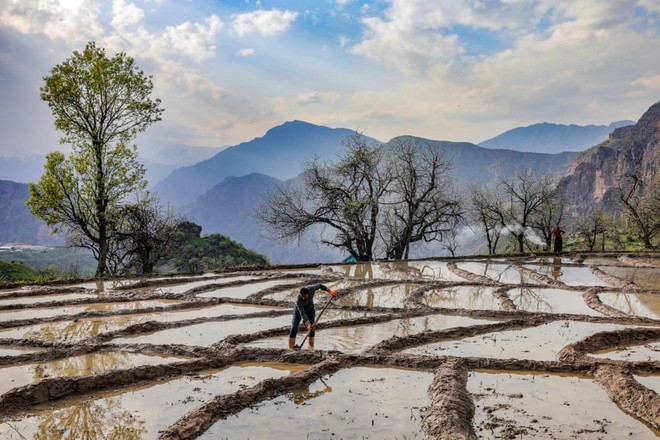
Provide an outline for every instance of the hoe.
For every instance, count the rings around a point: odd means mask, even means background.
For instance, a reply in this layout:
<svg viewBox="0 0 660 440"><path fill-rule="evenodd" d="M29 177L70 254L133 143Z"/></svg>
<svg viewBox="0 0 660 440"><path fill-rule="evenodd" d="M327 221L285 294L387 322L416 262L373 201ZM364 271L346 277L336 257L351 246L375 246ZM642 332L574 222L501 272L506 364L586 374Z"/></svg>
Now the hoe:
<svg viewBox="0 0 660 440"><path fill-rule="evenodd" d="M297 343L294 347L295 349L299 349L302 347L312 331L314 330L320 319L323 314L334 298L334 297L331 296L329 300L316 318L311 330L309 330L302 341L299 345Z"/></svg>

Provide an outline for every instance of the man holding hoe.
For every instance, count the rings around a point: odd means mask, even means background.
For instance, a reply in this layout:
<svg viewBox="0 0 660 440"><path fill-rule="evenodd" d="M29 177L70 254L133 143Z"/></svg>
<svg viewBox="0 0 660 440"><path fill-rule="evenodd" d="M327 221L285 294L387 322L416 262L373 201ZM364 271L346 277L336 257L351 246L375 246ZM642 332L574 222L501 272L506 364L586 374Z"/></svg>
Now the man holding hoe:
<svg viewBox="0 0 660 440"><path fill-rule="evenodd" d="M334 298L338 293L322 284L317 284L301 288L296 300L293 314L292 325L289 337L289 349L299 348L295 344L296 337L301 320L307 325L309 341L308 345L310 349L314 348L315 327L317 322L315 319L315 311L313 299L314 295L317 290L323 290L327 292Z"/></svg>

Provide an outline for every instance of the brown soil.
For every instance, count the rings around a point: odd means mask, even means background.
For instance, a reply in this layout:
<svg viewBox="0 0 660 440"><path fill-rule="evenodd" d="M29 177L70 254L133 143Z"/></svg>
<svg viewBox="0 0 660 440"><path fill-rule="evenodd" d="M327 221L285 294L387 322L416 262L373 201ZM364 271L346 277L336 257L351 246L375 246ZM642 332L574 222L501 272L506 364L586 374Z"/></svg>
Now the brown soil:
<svg viewBox="0 0 660 440"><path fill-rule="evenodd" d="M595 379L622 410L656 430L660 429L660 398L656 392L641 385L633 378L636 373L660 374L660 360L630 362L589 357L592 352L660 341L660 320L630 316L601 302L597 295L601 291L660 295L660 290L644 289L591 267L593 273L612 287L570 286L528 266L555 266L550 255L546 260L525 256L507 258L507 263L535 282L523 286L530 289L559 288L581 294L588 306L603 315L598 316L558 313L537 313L518 310L506 292L513 288L521 288L521 284L508 284L458 268L453 260L447 263L448 269L466 281L445 281L422 276L401 274L401 279L364 279L353 287L340 291L339 300L374 288L406 284L417 286L404 297L400 307L388 308L333 304L330 308L369 313L365 316L324 322L322 328L355 327L421 316L446 315L493 319L493 323L422 332L403 337L396 336L382 341L357 355L333 351L290 350L285 348L289 327L284 327L228 336L209 347L187 345L115 344L112 339L201 323L281 316L291 314L291 302L269 299L269 294L318 282L328 284L348 280L336 271L314 275L263 270L217 274L218 281L177 294L162 292L154 288L201 280L197 277L170 279L147 279L115 289L99 298L20 305L0 305L0 310L15 310L149 299L176 299L183 302L172 306L108 312L88 312L73 316L40 318L17 321L0 322L0 329L54 322L132 314L197 309L225 303L270 306L283 308L241 315L197 318L172 322L149 321L111 332L95 335L75 344L44 342L27 339L0 339L0 346L38 348L42 351L14 356L0 356L0 366L21 365L99 351L121 350L146 354L187 356L194 359L171 364L144 366L88 377L51 378L12 390L0 396L0 422L16 417L36 405L75 396L84 396L102 391L169 379L247 361L292 363L309 365L305 370L279 379L270 379L228 395L218 395L188 412L160 435L164 439L195 439L217 421L237 414L244 409L310 384L325 375L356 366L392 366L434 371L435 378L429 390L430 404L421 423L425 436L435 439L473 437L474 403L466 388L468 372L478 370L586 374ZM628 329L598 333L563 348L556 361L420 355L401 353L406 349L428 344L510 330L529 328L560 320L621 324ZM477 310L431 307L421 302L428 291L454 286L492 286L501 310ZM231 286L247 285L277 279L291 279L291 282L261 291L242 299L220 298L198 298L197 294ZM597 254L597 258L610 259L613 266L660 268L649 263L660 260L660 255L629 255ZM79 288L34 286L27 290L3 294L0 299L49 294L81 292ZM253 348L244 344L269 337L282 337L282 348ZM222 283L222 277L256 275L253 280ZM583 255L562 255L573 260L564 267L582 267Z"/></svg>

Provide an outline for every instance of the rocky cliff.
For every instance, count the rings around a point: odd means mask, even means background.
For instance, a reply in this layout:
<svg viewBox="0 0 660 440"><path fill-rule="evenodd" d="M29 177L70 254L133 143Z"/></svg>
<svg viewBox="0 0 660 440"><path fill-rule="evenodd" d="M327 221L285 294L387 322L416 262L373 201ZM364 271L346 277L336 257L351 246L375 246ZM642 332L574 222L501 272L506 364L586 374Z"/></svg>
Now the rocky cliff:
<svg viewBox="0 0 660 440"><path fill-rule="evenodd" d="M610 135L608 140L578 155L567 169L559 184L567 194L567 206L569 214L576 215L584 214L595 207L612 211L618 209L618 197L617 190L619 181L628 174L633 173L641 175L648 183L660 174L660 101L649 108L642 116L636 124L616 129Z"/></svg>

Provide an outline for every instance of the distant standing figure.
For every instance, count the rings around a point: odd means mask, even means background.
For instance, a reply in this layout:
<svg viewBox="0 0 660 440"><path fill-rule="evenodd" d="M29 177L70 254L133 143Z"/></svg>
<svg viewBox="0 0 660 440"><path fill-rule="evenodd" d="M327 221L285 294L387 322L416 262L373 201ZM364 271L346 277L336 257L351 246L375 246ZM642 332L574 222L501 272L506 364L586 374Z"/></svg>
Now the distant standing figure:
<svg viewBox="0 0 660 440"><path fill-rule="evenodd" d="M554 253L558 253L562 251L562 237L565 232L565 231L558 226L552 231L552 236L554 239Z"/></svg>

